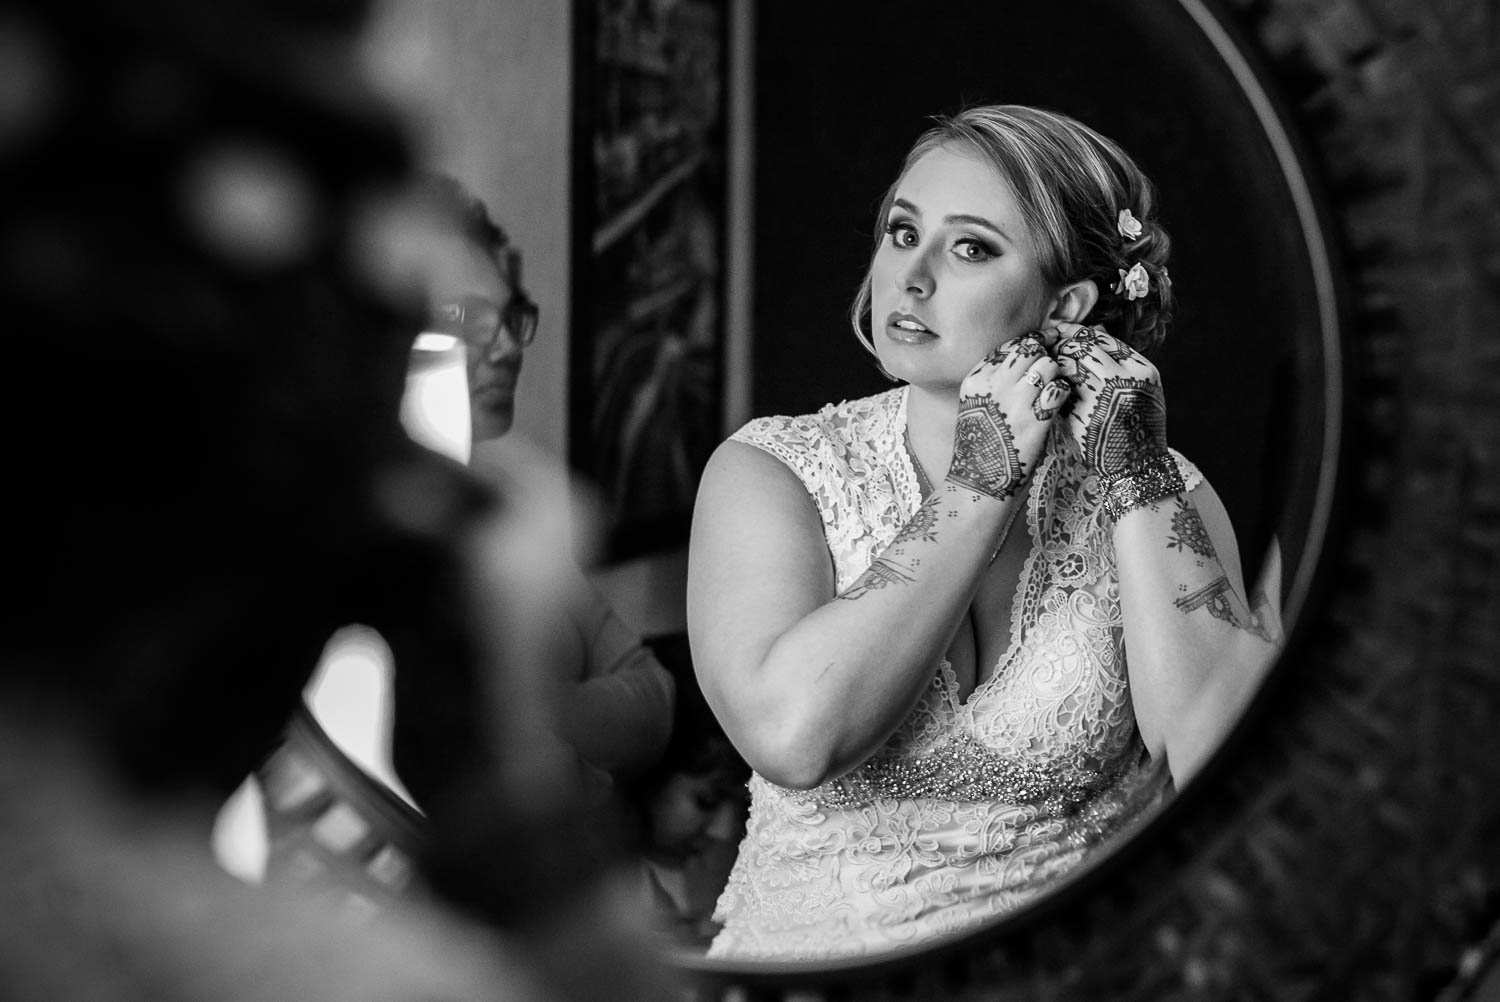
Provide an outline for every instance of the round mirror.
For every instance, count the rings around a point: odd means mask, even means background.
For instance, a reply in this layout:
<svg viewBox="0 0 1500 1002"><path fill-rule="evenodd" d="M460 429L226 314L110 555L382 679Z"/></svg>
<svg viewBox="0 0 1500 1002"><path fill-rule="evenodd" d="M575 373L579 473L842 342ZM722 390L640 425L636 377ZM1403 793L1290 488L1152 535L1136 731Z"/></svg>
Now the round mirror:
<svg viewBox="0 0 1500 1002"><path fill-rule="evenodd" d="M1222 497L1236 531L1247 584L1270 572L1287 625L1295 627L1308 600L1331 506L1342 409L1340 289L1316 194L1294 139L1229 24L1199 0L1127 8L1102 0L934 6L914 21L910 8L887 1L828 3L817 9L686 0L636 12L630 5L578 3L567 18L553 4L466 5L462 12L392 0L385 21L415 29L440 96L429 104L432 161L470 184L527 254L528 285L547 310L547 328L529 351L518 402L517 428L561 455L589 456L590 413L577 410L599 376L618 376L593 350L601 266L672 271L659 260L616 254L624 230L678 204L666 195L704 165L722 170L691 193L694 265L714 282L693 285L695 311L659 314L706 326L708 367L689 382L667 384L693 406L674 413L728 415L714 435L697 426L679 438L691 482L711 446L749 415L795 414L888 388L848 333L847 305L866 266L879 198L929 115L989 102L1031 104L1063 111L1117 140L1156 182L1175 251L1171 275L1180 306L1173 333L1155 358L1168 394L1170 443L1197 464ZM704 157L682 159L683 133L672 119L670 43L606 75L594 63L626 52L633 15L657 42L670 10L687 10L689 26L716 39L719 120L696 137L712 145ZM600 157L631 153L599 142L598 88L604 80L619 90L610 101L636 114L647 134L629 162L644 196L637 201L597 193ZM1121 853L1120 839L1099 845L1054 893L965 935L998 936L1050 914ZM729 982L832 968L709 961L689 945L674 956L712 981ZM710 863L693 871L692 908L712 907L701 882L723 881L742 817L716 827ZM679 688L692 685L691 665L667 615L654 620L663 650L679 655ZM658 550L674 551L687 528L666 506L653 513ZM680 577L633 576L662 606L681 603ZM926 939L874 960L887 962L960 942L957 936ZM1132 830L1140 840L1171 824L1171 806ZM711 929L710 915L697 913L694 929Z"/></svg>
<svg viewBox="0 0 1500 1002"><path fill-rule="evenodd" d="M1236 530L1247 583L1257 579L1278 554L1283 563L1280 595L1288 623L1296 623L1307 602L1332 503L1342 407L1341 289L1316 190L1294 138L1229 25L1195 0L1135 8L1088 0L1059 5L1039 1L926 9L916 24L898 3L834 4L810 19L803 10L757 6L752 33L753 238L750 411L756 415L810 413L825 403L879 392L889 387L848 334L847 305L866 266L879 198L929 115L989 101L1030 104L1064 111L1119 141L1159 186L1163 221L1174 241L1173 283L1181 306L1173 332L1155 357L1167 390L1171 442L1196 462L1224 499ZM850 963L721 962L688 952L682 960L694 969L731 980L848 967ZM1076 895L1122 843L1112 839L1093 849L1054 899ZM977 935L993 937L1055 912L1055 902L1041 901L990 921ZM927 938L865 961L888 962L960 941L959 936Z"/></svg>

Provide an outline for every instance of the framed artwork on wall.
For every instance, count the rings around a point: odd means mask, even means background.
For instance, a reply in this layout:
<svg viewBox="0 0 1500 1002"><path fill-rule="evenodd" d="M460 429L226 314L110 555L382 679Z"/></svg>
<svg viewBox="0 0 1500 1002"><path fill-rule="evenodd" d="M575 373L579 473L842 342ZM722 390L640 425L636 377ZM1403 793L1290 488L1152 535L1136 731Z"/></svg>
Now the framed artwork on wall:
<svg viewBox="0 0 1500 1002"><path fill-rule="evenodd" d="M571 465L599 488L606 522L606 561L616 561L678 547L686 542L699 476L712 450L724 436L726 235L728 218L727 89L729 23L726 0L574 0L572 321L569 384L569 449Z"/></svg>

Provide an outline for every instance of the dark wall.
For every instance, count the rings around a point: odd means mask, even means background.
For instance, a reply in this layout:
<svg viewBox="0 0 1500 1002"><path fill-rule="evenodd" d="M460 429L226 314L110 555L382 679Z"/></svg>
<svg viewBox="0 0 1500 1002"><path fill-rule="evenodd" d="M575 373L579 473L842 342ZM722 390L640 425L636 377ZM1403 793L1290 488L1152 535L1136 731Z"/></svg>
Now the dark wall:
<svg viewBox="0 0 1500 1002"><path fill-rule="evenodd" d="M1281 171L1247 101L1205 38L1176 4L1129 5L1092 0L913 6L885 0L833 0L809 17L807 4L765 4L757 8L754 413L805 413L825 403L888 388L855 341L846 321L848 305L870 255L879 199L929 116L988 101L1034 104L1069 113L1120 142L1159 185L1163 222L1175 240L1171 270L1180 306L1173 332L1154 358L1165 376L1171 442L1199 465L1228 504L1251 571L1275 522L1291 559L1299 550L1305 515L1282 504L1298 457L1316 446L1322 409L1318 315L1304 247ZM1308 497L1310 482L1291 487Z"/></svg>

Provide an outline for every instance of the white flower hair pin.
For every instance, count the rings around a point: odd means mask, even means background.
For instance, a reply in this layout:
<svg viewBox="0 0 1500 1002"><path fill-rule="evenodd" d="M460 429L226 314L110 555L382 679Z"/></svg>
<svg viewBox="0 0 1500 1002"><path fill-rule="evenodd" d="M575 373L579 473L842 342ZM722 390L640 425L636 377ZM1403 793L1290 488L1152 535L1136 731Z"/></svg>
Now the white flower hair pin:
<svg viewBox="0 0 1500 1002"><path fill-rule="evenodd" d="M1131 301L1145 297L1149 293L1150 287L1150 280L1147 272L1141 262L1135 262L1128 271L1124 269L1117 269L1120 277L1113 290L1117 294L1124 293L1127 299Z"/></svg>
<svg viewBox="0 0 1500 1002"><path fill-rule="evenodd" d="M1139 238L1143 229L1142 223L1135 217L1129 208L1119 210L1117 217L1117 230L1125 240L1132 241Z"/></svg>

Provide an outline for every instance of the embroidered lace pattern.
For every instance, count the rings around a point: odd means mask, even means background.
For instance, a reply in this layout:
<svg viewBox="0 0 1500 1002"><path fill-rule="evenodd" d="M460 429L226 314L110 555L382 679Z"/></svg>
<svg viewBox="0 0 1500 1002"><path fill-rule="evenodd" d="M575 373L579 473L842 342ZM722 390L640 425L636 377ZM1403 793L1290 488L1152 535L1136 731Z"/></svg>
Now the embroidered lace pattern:
<svg viewBox="0 0 1500 1002"><path fill-rule="evenodd" d="M1026 524L1032 542L1012 606L1010 644L991 676L962 701L956 675L946 660L934 665L931 686L899 730L875 756L847 775L810 791L788 790L752 774L748 830L714 916L722 925L709 956L776 959L821 959L885 951L963 929L1016 908L1055 884L1095 845L1140 820L1161 797L1168 775L1144 752L1129 703L1113 546L1096 479L1085 475L1078 449L1062 431L1054 433L1026 491ZM904 446L906 389L825 407L814 415L757 419L733 436L778 458L798 475L819 510L840 591L852 584L909 519L921 500L915 472ZM1196 468L1174 453L1189 491L1202 481Z"/></svg>

